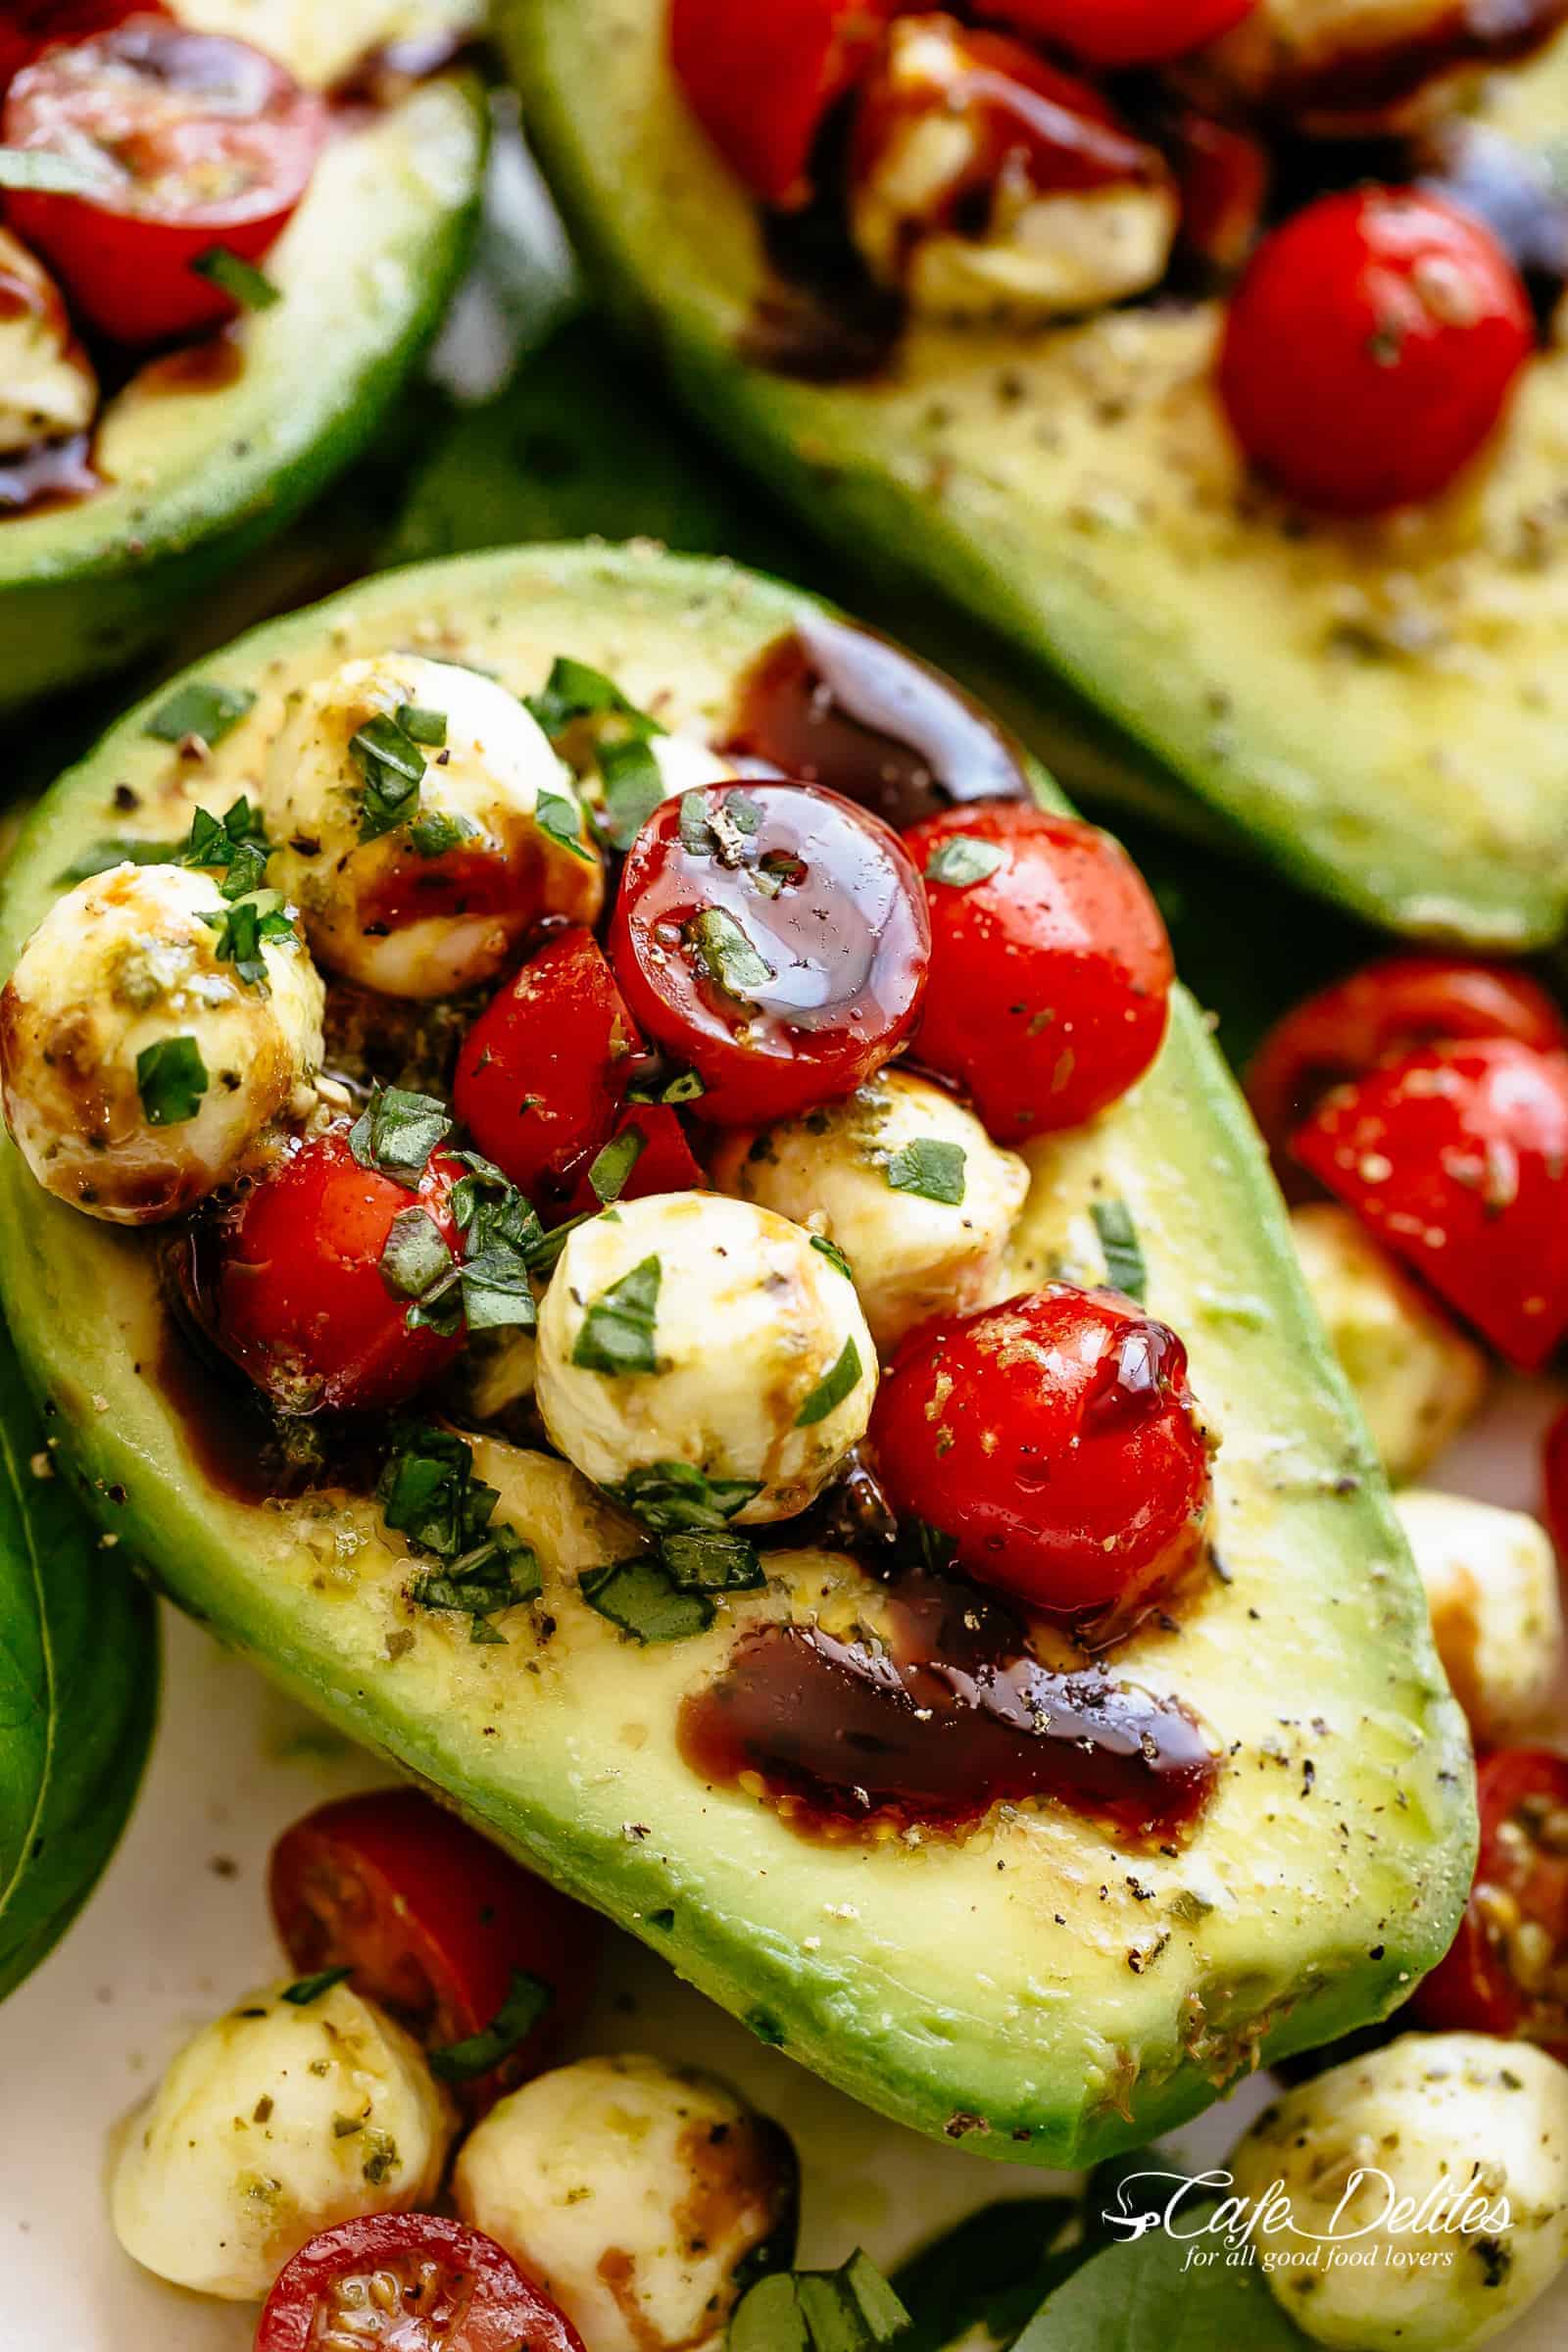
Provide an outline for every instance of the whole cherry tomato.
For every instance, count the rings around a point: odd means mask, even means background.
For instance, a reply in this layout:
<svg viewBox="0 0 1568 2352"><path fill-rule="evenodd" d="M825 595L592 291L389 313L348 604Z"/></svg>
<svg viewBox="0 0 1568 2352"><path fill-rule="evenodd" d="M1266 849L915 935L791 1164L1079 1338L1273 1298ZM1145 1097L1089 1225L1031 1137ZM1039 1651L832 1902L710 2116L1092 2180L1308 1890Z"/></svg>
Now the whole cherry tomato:
<svg viewBox="0 0 1568 2352"><path fill-rule="evenodd" d="M1534 2041L1568 2062L1568 1757L1536 1748L1505 1748L1484 1757L1478 1767L1480 1844L1473 1889L1457 1937L1446 1956L1424 1981L1408 2005L1412 2018L1431 2030L1480 2033Z"/></svg>
<svg viewBox="0 0 1568 2352"><path fill-rule="evenodd" d="M991 1134L1009 1145L1035 1134L1076 1127L1124 1095L1155 1058L1165 1032L1174 966L1162 919L1138 870L1117 844L1095 828L1019 802L955 808L915 826L905 840L926 879L932 925L931 982L916 1047L918 1058L966 1088Z"/></svg>
<svg viewBox="0 0 1568 2352"><path fill-rule="evenodd" d="M701 1116L722 1125L764 1125L849 1094L876 1073L911 1033L918 1016L930 955L930 926L921 881L895 832L832 792L805 785L766 782L708 787L662 803L649 817L628 855L611 935L611 955L628 1005L645 1030L704 1081Z"/></svg>
<svg viewBox="0 0 1568 2352"><path fill-rule="evenodd" d="M1350 1207L1382 1242L1412 1264L1438 1294L1479 1329L1507 1360L1526 1371L1540 1368L1568 1328L1568 1055L1497 1039L1420 1050L1330 1094L1294 1139L1294 1152L1307 1170Z"/></svg>
<svg viewBox="0 0 1568 2352"><path fill-rule="evenodd" d="M578 927L556 936L500 990L466 1034L458 1058L453 1106L479 1148L526 1195L544 1217L562 1214L591 1161L611 1136L642 1042L609 964L590 932Z"/></svg>
<svg viewBox="0 0 1568 2352"><path fill-rule="evenodd" d="M455 2221L422 2214L384 2214L342 2223L310 2240L279 2275L259 2321L253 2352L324 2352L324 2348L350 2344L361 2352L584 2352L573 2326L493 2239Z"/></svg>
<svg viewBox="0 0 1568 2352"><path fill-rule="evenodd" d="M672 0L669 31L671 60L684 93L711 141L746 184L771 205L797 205L810 194L807 172L815 136L829 109L850 90L873 60L883 31L903 0Z"/></svg>
<svg viewBox="0 0 1568 2352"><path fill-rule="evenodd" d="M14 76L0 118L0 135L7 146L87 166L105 182L102 197L14 189L5 200L11 226L52 264L77 313L106 335L132 346L161 341L228 320L240 307L231 294L192 266L217 248L253 264L275 242L306 191L329 125L326 107L272 60L243 42L192 30L145 12L78 43L50 45Z"/></svg>
<svg viewBox="0 0 1568 2352"><path fill-rule="evenodd" d="M1019 30L1052 41L1095 65L1114 68L1169 62L1223 34L1251 14L1258 0L979 0L982 14L1000 19Z"/></svg>
<svg viewBox="0 0 1568 2352"><path fill-rule="evenodd" d="M882 1482L898 1514L911 1514L955 1541L958 1565L976 1581L1004 1590L1040 1611L1105 1631L1122 1630L1184 1577L1201 1555L1210 1493L1210 1447L1188 1387L1186 1350L1175 1335L1118 1295L1056 1284L958 1321L932 1324L906 1343L879 1387L870 1434Z"/></svg>
<svg viewBox="0 0 1568 2352"><path fill-rule="evenodd" d="M495 2066L463 2085L466 2104L475 2113L539 2071L579 2021L593 1995L604 1938L600 1920L520 1867L479 1834L413 1788L394 1788L328 1802L293 1825L274 1845L270 1865L269 1897L279 1936L301 1976L349 1966L356 1989L391 2012L428 2047L438 2050L478 2036L505 2011L517 1971L538 1981L553 1996L537 2024Z"/></svg>
<svg viewBox="0 0 1568 2352"><path fill-rule="evenodd" d="M1506 1037L1541 1051L1568 1050L1568 1023L1544 989L1517 969L1430 954L1410 954L1381 957L1305 1000L1281 1018L1266 1034L1247 1072L1246 1088L1255 1118L1273 1153L1282 1158L1297 1129L1330 1088L1360 1076L1386 1058L1431 1044Z"/></svg>
<svg viewBox="0 0 1568 2352"><path fill-rule="evenodd" d="M1537 339L1531 305L1518 271L1487 226L1443 197L1413 188L1364 187L1323 196L1299 211L1259 247L1232 302L1219 368L1220 394L1247 458L1290 496L1328 513L1366 516L1437 496L1477 455L1496 426Z"/></svg>
<svg viewBox="0 0 1568 2352"><path fill-rule="evenodd" d="M433 1380L455 1356L463 1342L427 1327L408 1328L409 1298L390 1287L381 1263L397 1218L421 1209L455 1257L462 1255L463 1238L449 1208L451 1191L466 1171L446 1152L433 1152L415 1190L358 1161L343 1127L300 1146L244 1198L223 1229L213 1295L219 1343L261 1388L291 1411L385 1409L403 1402Z"/></svg>
<svg viewBox="0 0 1568 2352"><path fill-rule="evenodd" d="M662 1194L703 1189L707 1181L676 1111L668 1105L632 1103L620 1114L610 1142L636 1153L614 1199L630 1200ZM601 1196L585 1172L570 1202L570 1214L594 1213L602 1204Z"/></svg>

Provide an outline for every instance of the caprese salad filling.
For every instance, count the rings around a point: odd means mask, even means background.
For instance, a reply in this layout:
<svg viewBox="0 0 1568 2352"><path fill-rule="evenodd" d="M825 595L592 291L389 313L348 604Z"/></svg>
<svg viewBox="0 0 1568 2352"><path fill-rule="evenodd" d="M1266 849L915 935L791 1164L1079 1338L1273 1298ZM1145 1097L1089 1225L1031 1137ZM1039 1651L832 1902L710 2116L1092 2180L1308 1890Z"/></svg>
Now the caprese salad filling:
<svg viewBox="0 0 1568 2352"><path fill-rule="evenodd" d="M1500 427L1560 295L1568 260L1568 209L1544 166L1465 121L1478 76L1535 55L1568 20L1564 0L1484 10L1442 0L1185 0L1174 6L1136 0L967 0L942 11L907 0L766 0L741 11L719 0L670 0L669 53L684 95L714 146L760 202L775 279L746 332L746 355L763 367L826 381L893 366L903 325L912 318L1031 330L1133 301L1226 300L1215 391L1241 453L1261 478L1306 509L1353 518L1436 499L1479 457Z"/></svg>
<svg viewBox="0 0 1568 2352"><path fill-rule="evenodd" d="M292 695L256 801L195 809L183 843L102 844L25 945L0 1002L0 1074L9 1128L38 1183L85 1215L156 1231L171 1310L164 1375L213 1477L252 1494L372 1488L387 1529L408 1547L410 1600L493 1644L541 1592L537 1563L473 1469L476 1433L552 1448L622 1511L635 1536L580 1579L581 1600L636 1642L673 1642L734 1620L729 1662L688 1698L679 1736L694 1770L766 1797L813 1836L965 1828L1003 1798L1060 1800L1148 1842L1177 1838L1216 1783L1218 1740L1181 1705L1117 1679L1105 1652L1206 1569L1212 1446L1179 1338L1147 1311L1138 1237L1116 1202L1096 1209L1113 1289L1017 1288L1008 1250L1031 1181L1017 1147L1096 1118L1140 1080L1161 1047L1173 971L1161 920L1135 868L1103 834L1034 805L1019 757L952 688L868 634L827 622L771 650L741 696L733 743L675 736L569 655L522 701L478 671L400 651L350 662ZM776 1557L826 1539L861 1561L858 1617L747 1619ZM198 780L207 745L244 715L244 698L194 685L154 720Z"/></svg>

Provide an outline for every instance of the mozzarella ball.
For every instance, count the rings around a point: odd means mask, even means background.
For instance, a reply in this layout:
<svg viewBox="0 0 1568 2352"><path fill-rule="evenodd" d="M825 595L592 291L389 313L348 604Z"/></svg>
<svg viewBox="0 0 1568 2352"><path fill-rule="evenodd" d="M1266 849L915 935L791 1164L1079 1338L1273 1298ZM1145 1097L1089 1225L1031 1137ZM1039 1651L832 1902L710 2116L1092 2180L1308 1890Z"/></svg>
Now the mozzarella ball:
<svg viewBox="0 0 1568 2352"><path fill-rule="evenodd" d="M98 408L99 389L92 366L75 340L62 297L52 278L31 253L8 231L0 227L0 456L16 456L42 442L74 437L89 430Z"/></svg>
<svg viewBox="0 0 1568 2352"><path fill-rule="evenodd" d="M1473 27L1449 0L1260 0L1241 24L1183 64L1179 77L1214 104L1243 103L1295 116L1303 128L1328 135L1414 127L1462 103L1494 38L1503 57L1530 6L1494 10L1495 26L1488 26L1484 10L1473 10ZM1367 96L1366 73L1395 56L1408 58L1414 69L1392 95Z"/></svg>
<svg viewBox="0 0 1568 2352"><path fill-rule="evenodd" d="M1261 2229L1255 2240L1270 2287L1295 2324L1316 2340L1354 2352L1466 2352L1503 2329L1544 2291L1568 2257L1568 2069L1530 2044L1466 2034L1411 2034L1325 2073L1268 2107L1229 2160L1238 2196L1256 2201L1279 2182L1290 2202L1288 2226Z"/></svg>
<svg viewBox="0 0 1568 2352"><path fill-rule="evenodd" d="M501 2102L466 2142L452 2187L462 2219L501 2243L569 2318L592 2352L697 2352L721 2343L738 2290L736 2271L765 2247L787 2262L793 2237L797 2168L787 2138L713 2079L638 2054L590 2058L544 2075Z"/></svg>
<svg viewBox="0 0 1568 2352"><path fill-rule="evenodd" d="M866 1321L884 1358L907 1332L936 1313L963 1314L991 1301L1030 1176L1023 1160L993 1143L978 1120L941 1088L902 1071L890 1068L850 1098L754 1134L726 1134L710 1172L718 1190L769 1208L833 1241L848 1258ZM919 1151L930 1144L945 1147L940 1176L923 1175ZM955 1152L961 1154L956 1181L946 1184ZM960 1200L931 1198L932 1190L957 1191Z"/></svg>
<svg viewBox="0 0 1568 2352"><path fill-rule="evenodd" d="M133 1225L179 1214L234 1174L281 1115L308 1112L322 1050L323 985L296 932L259 945L266 984L242 978L236 960L220 958L218 921L228 909L212 876L180 867L122 865L82 883L59 900L29 939L0 999L0 1071L7 1125L39 1184L95 1217Z"/></svg>
<svg viewBox="0 0 1568 2352"><path fill-rule="evenodd" d="M149 2102L129 2121L114 2166L110 2189L113 2226L122 2247L141 2265L177 2285L231 2300L263 2299L280 2269L313 2234L352 2218L425 2207L439 2186L456 2119L418 2047L398 2026L343 1984L299 2006L289 2003L278 1984L255 1993L198 2034L174 2059Z"/></svg>
<svg viewBox="0 0 1568 2352"><path fill-rule="evenodd" d="M1474 1415L1484 1398L1489 1377L1486 1355L1400 1269L1349 1211L1336 1204L1314 1202L1292 1212L1293 1239L1309 1293L1359 1402L1388 1476L1396 1484L1419 1475Z"/></svg>
<svg viewBox="0 0 1568 2352"><path fill-rule="evenodd" d="M537 1401L547 1429L558 1449L592 1481L612 1488L634 1471L671 1460L697 1466L712 1480L752 1483L760 1490L736 1515L740 1523L760 1523L794 1516L810 1502L866 1430L876 1384L876 1353L854 1287L802 1228L767 1209L710 1194L679 1192L624 1203L572 1233L546 1293L538 1330Z"/></svg>
<svg viewBox="0 0 1568 2352"><path fill-rule="evenodd" d="M1563 1662L1563 1626L1555 1553L1545 1531L1528 1514L1458 1496L1411 1489L1395 1501L1427 1594L1435 1638L1448 1678L1480 1744L1502 1743L1540 1722Z"/></svg>
<svg viewBox="0 0 1568 2352"><path fill-rule="evenodd" d="M1159 158L1150 150L1147 173L1096 188L1066 191L1036 188L1021 148L1012 151L997 172L982 100L966 102L967 66L961 35L947 17L909 18L892 27L882 76L865 105L851 196L851 229L861 256L880 282L903 290L921 313L957 319L1003 317L1021 323L1096 309L1155 286L1167 269L1179 220L1178 196ZM954 208L991 173L987 221L970 235L949 226Z"/></svg>
<svg viewBox="0 0 1568 2352"><path fill-rule="evenodd" d="M497 977L522 936L547 915L592 924L604 904L604 867L585 821L576 786L531 713L499 683L470 670L406 654L352 662L295 697L270 758L264 796L269 831L279 847L271 868L274 881L301 906L314 952L332 970L389 996L419 999L458 994ZM357 735L406 709L432 717L445 740L416 747L425 763L414 793L386 808L385 770L353 748Z"/></svg>

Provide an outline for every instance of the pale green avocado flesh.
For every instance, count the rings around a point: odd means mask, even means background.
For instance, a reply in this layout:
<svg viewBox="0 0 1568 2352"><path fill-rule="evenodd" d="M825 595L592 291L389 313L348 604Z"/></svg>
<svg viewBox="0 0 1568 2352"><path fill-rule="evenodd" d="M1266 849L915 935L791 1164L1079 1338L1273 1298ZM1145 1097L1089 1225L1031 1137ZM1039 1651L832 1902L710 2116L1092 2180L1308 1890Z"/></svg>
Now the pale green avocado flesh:
<svg viewBox="0 0 1568 2352"><path fill-rule="evenodd" d="M294 1502L242 1502L205 1472L198 1435L159 1371L167 1342L151 1235L110 1230L42 1194L8 1142L0 1152L0 1289L19 1349L100 1517L177 1601L555 1880L665 1952L685 1977L808 2065L892 2118L1004 2161L1078 2165L1190 2116L1254 2061L1341 2034L1396 2005L1448 1944L1469 1885L1474 1830L1466 1735L1430 1645L1425 1607L1363 1428L1300 1288L1278 1198L1240 1102L1191 1004L1181 1000L1156 1070L1094 1128L1031 1149L1035 1183L1017 1237L1011 1284L1106 1279L1092 1202L1125 1200L1149 1258L1151 1307L1185 1337L1204 1418L1218 1431L1216 1566L1166 1631L1148 1626L1116 1654L1114 1673L1197 1708L1225 1753L1213 1804L1179 1852L1133 1851L1062 1805L1005 1805L966 1836L812 1842L744 1788L705 1787L676 1748L677 1702L718 1669L738 1629L759 1616L874 1609L879 1587L842 1555L781 1555L767 1591L732 1597L709 1634L644 1649L581 1601L576 1574L625 1553L630 1531L566 1464L484 1442L478 1465L544 1564L544 1600L502 1617L505 1646L474 1646L463 1623L410 1602L410 1560L368 1500L330 1491ZM561 652L600 667L668 723L722 742L746 673L813 602L722 563L573 546L503 552L392 573L238 642L198 673L259 698L203 767L148 737L136 710L41 803L19 851L0 910L0 969L8 969L75 857L127 824L162 839L259 786L288 693L348 659L401 646L489 669L518 693L536 690Z"/></svg>
<svg viewBox="0 0 1568 2352"><path fill-rule="evenodd" d="M466 259L482 177L488 126L483 92L469 75L449 74L423 83L327 147L303 203L265 266L282 300L245 316L216 350L204 344L147 364L106 402L94 437L94 464L106 486L76 504L0 519L0 710L122 665L166 638L197 594L259 548L318 494L369 440L441 318Z"/></svg>
<svg viewBox="0 0 1568 2352"><path fill-rule="evenodd" d="M1136 804L1193 830L1237 829L1292 875L1384 924L1513 952L1557 936L1568 919L1568 352L1561 332L1534 364L1499 441L1448 497L1382 523L1351 526L1296 517L1247 481L1212 388L1222 304L1135 306L1035 333L913 322L878 376L834 386L794 380L748 364L741 349L770 278L755 205L690 116L665 60L666 0L500 0L498 27L554 188L620 321L659 354L691 410L802 516L895 589L935 591L963 624L979 624L1043 747L1074 788ZM1498 126L1533 144L1558 132L1568 110L1568 41L1527 73L1497 76L1487 103ZM1091 705L1101 724L1078 730L1087 759L1062 734L1063 690Z"/></svg>

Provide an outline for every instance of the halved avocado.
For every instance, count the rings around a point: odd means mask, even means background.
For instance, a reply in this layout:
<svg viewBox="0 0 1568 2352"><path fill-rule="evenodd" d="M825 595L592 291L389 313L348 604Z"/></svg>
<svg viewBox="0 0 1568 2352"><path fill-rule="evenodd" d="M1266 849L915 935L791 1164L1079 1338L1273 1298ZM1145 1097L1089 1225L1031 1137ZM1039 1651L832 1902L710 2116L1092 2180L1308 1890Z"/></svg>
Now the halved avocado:
<svg viewBox="0 0 1568 2352"><path fill-rule="evenodd" d="M1215 1799L1185 1847L1138 1852L1061 1805L1001 1806L970 1836L814 1843L745 1789L706 1786L678 1752L676 1706L719 1669L737 1630L760 1614L874 1607L879 1588L846 1558L800 1554L765 1592L735 1596L707 1635L644 1649L583 1603L578 1572L623 1555L634 1532L559 1458L483 1443L477 1463L544 1566L543 1603L498 1619L506 1643L489 1647L409 1598L410 1560L369 1500L345 1491L257 1503L215 1471L211 1438L172 1373L154 1237L106 1229L42 1194L9 1143L0 1150L0 1293L18 1347L97 1511L175 1599L559 1883L667 1953L683 1975L796 2057L888 2116L1005 2161L1076 2165L1189 2117L1251 2063L1343 2034L1397 2004L1448 1944L1469 1884L1474 1829L1466 1734L1434 1656L1423 1601L1363 1428L1302 1292L1277 1198L1244 1109L1192 1005L1182 999L1156 1071L1093 1129L1039 1146L1012 1271L1020 1289L1053 1275L1105 1279L1093 1203L1125 1200L1149 1260L1151 1305L1188 1340L1196 1391L1219 1434L1217 1566L1172 1625L1147 1627L1115 1656L1115 1675L1196 1707L1224 1748ZM217 808L257 787L289 692L346 659L402 644L491 670L517 692L537 689L558 652L603 666L638 701L720 741L760 655L820 605L734 566L634 550L564 547L503 552L392 573L240 641L199 673L259 698L201 771L147 736L143 708L54 788L33 817L0 904L0 969L7 969L83 850L127 822L162 838L180 831L194 797Z"/></svg>
<svg viewBox="0 0 1568 2352"><path fill-rule="evenodd" d="M765 258L758 211L686 109L665 58L668 0L500 0L498 22L540 154L574 230L621 323L661 355L682 399L810 525L905 588L915 581L981 626L1047 731L1032 731L1074 787L1241 832L1290 873L1380 922L1511 952L1557 936L1568 919L1568 789L1561 750L1568 710L1568 348L1561 334L1534 364L1498 450L1431 510L1361 527L1303 522L1249 485L1211 387L1220 304L1136 306L1035 333L913 323L874 378L833 385L800 381L748 363L747 337L778 284ZM1568 41L1528 74L1498 76L1491 102L1499 128L1544 142L1568 116ZM1094 708L1076 759L1060 720L1064 686Z"/></svg>
<svg viewBox="0 0 1568 2352"><path fill-rule="evenodd" d="M488 122L482 88L471 75L449 72L419 84L331 145L266 270L283 298L273 308L250 313L222 339L148 363L107 400L94 434L94 466L106 486L78 503L0 517L0 710L122 664L168 636L194 597L276 533L368 444L441 318L466 262L482 180ZM193 0L175 12L196 24L259 41L310 82L327 81L345 61L342 42L326 42L320 19L328 13L357 43L348 60L400 28L421 25L432 38L473 15L455 0L365 0L325 13L304 0Z"/></svg>

